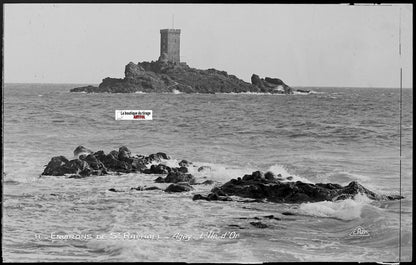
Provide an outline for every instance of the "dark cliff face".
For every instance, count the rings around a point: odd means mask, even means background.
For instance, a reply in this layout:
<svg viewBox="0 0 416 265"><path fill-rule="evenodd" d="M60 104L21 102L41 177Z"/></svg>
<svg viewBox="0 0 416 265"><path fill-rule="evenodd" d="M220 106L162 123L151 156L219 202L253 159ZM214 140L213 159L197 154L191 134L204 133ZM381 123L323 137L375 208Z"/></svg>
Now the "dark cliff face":
<svg viewBox="0 0 416 265"><path fill-rule="evenodd" d="M201 70L190 67L184 63L176 64L164 61L153 61L151 62L142 62L135 64L131 62L125 66L125 78L105 78L98 87L89 86L74 88L69 91L74 92L98 93L102 92L117 93L135 93L133 92L162 93L171 92L175 90L184 93L236 93L247 92L280 93L288 93L292 90L279 79L275 79L271 78L261 79L256 75L259 81L254 81L252 76L252 84L246 82L224 71L219 71L215 69ZM277 90L278 85L286 89L283 90Z"/></svg>

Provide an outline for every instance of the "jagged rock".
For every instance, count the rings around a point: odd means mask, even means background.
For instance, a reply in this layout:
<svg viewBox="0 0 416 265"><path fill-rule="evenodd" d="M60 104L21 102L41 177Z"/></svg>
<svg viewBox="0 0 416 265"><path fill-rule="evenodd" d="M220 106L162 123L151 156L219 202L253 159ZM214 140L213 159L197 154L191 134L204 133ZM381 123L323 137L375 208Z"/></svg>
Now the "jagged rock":
<svg viewBox="0 0 416 265"><path fill-rule="evenodd" d="M80 174L78 175L84 176L89 175L92 171L87 162L84 161L79 159L75 159L71 160L63 166L65 168L67 173L74 174Z"/></svg>
<svg viewBox="0 0 416 265"><path fill-rule="evenodd" d="M99 161L92 155L86 156L79 156L86 160L79 159L75 159L68 161L65 157L61 156L57 157L53 157L47 166L42 174L43 175L62 176L66 174L74 174L68 178L77 178L78 176L83 177L91 175L100 175L107 174L107 171L103 164Z"/></svg>
<svg viewBox="0 0 416 265"><path fill-rule="evenodd" d="M195 184L195 179L193 175L179 172L171 172L164 178L159 177L154 181L157 183L170 183L187 182L190 184Z"/></svg>
<svg viewBox="0 0 416 265"><path fill-rule="evenodd" d="M108 154L104 157L103 162L104 166L110 170L116 171L115 170L119 162L117 158L112 154L110 154L112 153Z"/></svg>
<svg viewBox="0 0 416 265"><path fill-rule="evenodd" d="M86 147L79 145L81 146L79 146L75 149L73 153L75 158L79 158L80 155L88 155L93 153L94 152L89 149L85 148Z"/></svg>
<svg viewBox="0 0 416 265"><path fill-rule="evenodd" d="M195 189L187 183L173 183L175 184L170 184L165 190L165 192L185 192L190 191Z"/></svg>
<svg viewBox="0 0 416 265"><path fill-rule="evenodd" d="M112 150L109 154L113 155L115 158L118 158L119 152L116 150Z"/></svg>
<svg viewBox="0 0 416 265"><path fill-rule="evenodd" d="M61 176L62 176L66 173L63 167L65 164L69 162L70 161L63 156L55 156L57 157L53 157L50 162L49 162L41 175Z"/></svg>
<svg viewBox="0 0 416 265"><path fill-rule="evenodd" d="M99 161L103 162L104 159L106 155L105 155L104 151L100 150L101 151L98 151L93 154Z"/></svg>
<svg viewBox="0 0 416 265"><path fill-rule="evenodd" d="M269 171L265 173L264 176L266 180L275 180L276 178L275 174L272 172Z"/></svg>
<svg viewBox="0 0 416 265"><path fill-rule="evenodd" d="M126 146L122 146L119 148L119 152L124 152L130 157L131 156L131 152Z"/></svg>
<svg viewBox="0 0 416 265"><path fill-rule="evenodd" d="M178 163L180 167L189 167L190 164L187 160L183 160Z"/></svg>
<svg viewBox="0 0 416 265"><path fill-rule="evenodd" d="M284 85L284 82L281 80L277 78L275 78L265 77L265 81L271 84L278 85Z"/></svg>
<svg viewBox="0 0 416 265"><path fill-rule="evenodd" d="M162 164L157 164L159 165L152 165L149 170L146 170L142 173L151 174L169 174L167 173L171 172L171 168L167 166Z"/></svg>
<svg viewBox="0 0 416 265"><path fill-rule="evenodd" d="M251 80L252 84L258 87L259 87L262 92L272 93L293 94L293 89L282 81L281 79L275 78L266 77L265 79L261 79L258 75L254 74L253 74L251 78Z"/></svg>
<svg viewBox="0 0 416 265"><path fill-rule="evenodd" d="M167 155L163 153L155 153L157 154L152 154L147 157L146 158L147 163L151 163L155 161L156 162L161 162L162 159L166 159Z"/></svg>
<svg viewBox="0 0 416 265"><path fill-rule="evenodd" d="M176 170L179 172L184 173L188 173L188 171L187 167L182 166Z"/></svg>
<svg viewBox="0 0 416 265"><path fill-rule="evenodd" d="M93 154L89 154L89 155L84 158L86 159L81 159L88 163L89 166L94 170L105 169L105 167L102 162L97 159Z"/></svg>
<svg viewBox="0 0 416 265"><path fill-rule="evenodd" d="M170 158L167 154L162 152L159 152L155 154L160 157L162 159L169 160Z"/></svg>
<svg viewBox="0 0 416 265"><path fill-rule="evenodd" d="M391 196L377 194L371 191L354 181L344 187L337 184L328 183L324 184L320 183L316 184L304 183L300 181L294 182L281 182L276 179L266 178L259 170L249 175L245 175L243 178L233 179L221 186L213 188L208 196L239 196L245 198L252 198L260 201L265 199L272 202L287 203L297 203L308 202L329 201L342 200L352 198L358 194L364 194L371 199L376 200L394 200L404 198L399 196ZM199 199L204 199L203 195L202 197L195 197Z"/></svg>
<svg viewBox="0 0 416 265"><path fill-rule="evenodd" d="M262 89L264 89L264 84L258 75L254 74L251 77L251 83L256 86L257 86Z"/></svg>
<svg viewBox="0 0 416 265"><path fill-rule="evenodd" d="M44 170L42 175L48 175L61 176L67 174L73 174L72 178L76 178L76 175L82 177L94 175L101 175L108 174L109 171L120 173L142 172L148 170L146 165L154 161L159 161L163 159L170 159L169 156L164 153L160 152L156 154L152 154L147 157L140 155L132 156L130 150L125 146L121 146L118 151L114 150L107 155L101 150L94 153L90 150L82 146L79 146L75 149L74 154L77 158L70 161L62 156L53 157ZM169 167L165 166L162 167L167 170L161 170L162 166L156 167L160 174L166 174L172 171L177 171L180 169L176 168L171 170ZM151 169L155 170L155 166Z"/></svg>
<svg viewBox="0 0 416 265"><path fill-rule="evenodd" d="M118 160L123 161L130 163L134 162L133 161L133 159L131 157L131 153L129 149L127 147L123 146L119 148L118 155Z"/></svg>
<svg viewBox="0 0 416 265"><path fill-rule="evenodd" d="M139 159L141 158L134 157L133 159L132 157L131 167L132 165L132 170L142 172L147 169L146 164L144 159Z"/></svg>
<svg viewBox="0 0 416 265"><path fill-rule="evenodd" d="M214 187L211 191L211 193L206 196L205 196L198 194L197 194L193 196L193 200L198 200L217 201L232 201L232 199L223 192L223 191L216 187Z"/></svg>
<svg viewBox="0 0 416 265"><path fill-rule="evenodd" d="M137 65L132 62L130 62L130 63L126 65L125 70L125 79L133 79L139 76L143 75L144 69L138 65Z"/></svg>
<svg viewBox="0 0 416 265"><path fill-rule="evenodd" d="M164 183L164 179L165 180L163 177L159 177L154 180L156 183Z"/></svg>

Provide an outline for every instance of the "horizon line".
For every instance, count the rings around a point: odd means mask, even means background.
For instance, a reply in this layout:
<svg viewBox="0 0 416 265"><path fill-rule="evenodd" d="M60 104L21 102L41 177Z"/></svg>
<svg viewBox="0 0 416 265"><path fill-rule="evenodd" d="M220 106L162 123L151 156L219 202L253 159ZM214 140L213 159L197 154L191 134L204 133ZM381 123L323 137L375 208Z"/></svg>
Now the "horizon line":
<svg viewBox="0 0 416 265"><path fill-rule="evenodd" d="M400 86L396 87L380 86L342 86L322 85L311 85L307 86L303 85L292 85L289 87L296 88L347 88L373 88L378 89L385 88L400 89ZM47 85L48 84L52 85L56 84L65 85L99 85L99 83L87 82L74 83L60 82L3 82L3 85L10 84L43 84ZM413 89L413 87L401 87L404 89Z"/></svg>

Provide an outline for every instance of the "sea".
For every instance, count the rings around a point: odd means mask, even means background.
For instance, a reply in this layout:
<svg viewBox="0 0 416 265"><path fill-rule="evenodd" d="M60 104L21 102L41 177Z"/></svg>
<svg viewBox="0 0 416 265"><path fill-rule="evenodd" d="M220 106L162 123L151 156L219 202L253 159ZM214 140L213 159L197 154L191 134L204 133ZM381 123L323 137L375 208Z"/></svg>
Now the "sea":
<svg viewBox="0 0 416 265"><path fill-rule="evenodd" d="M394 262L412 260L412 207L413 89L379 88L355 88L309 87L310 94L279 95L250 93L236 94L192 94L170 93L163 94L71 93L70 89L81 84L3 84L3 100L2 257L5 262L156 262L165 261L188 262L232 262L245 263L311 261ZM40 176L51 157L62 155L72 160L73 151L79 144L94 151L103 150L106 154L124 145L134 154L166 153L172 158L162 162L175 167L182 158L193 163L189 169L199 182L213 180L211 185L195 185L193 191L180 193L166 193L162 190L136 191L129 188L140 186L157 186L163 189L169 184L154 184L155 175L133 174L114 174L76 179L65 176ZM356 181L372 191L384 194L400 194L406 198L400 201L373 201L362 195L347 200L298 203L245 202L236 197L234 201L192 201L193 194L208 194L213 187L257 170L266 171L310 183L337 183L343 185ZM153 120L115 120L115 110L153 110ZM208 166L198 173L199 166ZM112 188L123 192L110 192ZM252 225L260 222L265 226Z"/></svg>

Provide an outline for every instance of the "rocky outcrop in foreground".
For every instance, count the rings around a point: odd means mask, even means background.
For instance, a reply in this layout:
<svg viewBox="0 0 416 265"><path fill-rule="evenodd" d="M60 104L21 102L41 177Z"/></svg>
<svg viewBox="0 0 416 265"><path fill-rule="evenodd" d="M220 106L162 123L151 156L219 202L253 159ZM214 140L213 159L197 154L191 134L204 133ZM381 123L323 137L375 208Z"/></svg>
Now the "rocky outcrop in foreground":
<svg viewBox="0 0 416 265"><path fill-rule="evenodd" d="M82 146L78 146L74 152L74 159L69 160L63 156L57 156L52 158L41 175L63 176L68 174L70 178L81 178L108 174L109 172L124 173L136 172L146 174L158 174L165 175L165 177L160 176L155 179L154 183L171 183L164 191L168 193L175 192L188 192L195 189L191 186L198 184L211 185L215 183L208 180L197 184L195 177L188 172L188 167L198 167L185 159L178 163L178 167L169 167L163 164L163 160L171 159L167 154L161 152L147 156L141 155L133 155L127 147L123 146L107 154L102 151L94 152ZM363 194L374 200L395 200L405 198L397 195L382 195L371 191L354 181L346 186L329 183L320 183L314 184L299 182L287 182L291 177L284 179L280 174L276 176L271 172L264 173L257 171L239 178L233 179L218 187L214 187L208 195L195 194L192 200L223 201L232 201L231 196L236 196L252 200L245 200L241 202L262 202L267 201L279 203L295 203L342 200L352 198L358 194ZM160 190L161 188L155 186L149 187L140 186L129 190L145 191ZM198 172L211 169L208 167L199 167ZM113 188L108 191L117 192L124 192Z"/></svg>
<svg viewBox="0 0 416 265"><path fill-rule="evenodd" d="M220 71L215 69L201 70L189 67L186 63L175 64L167 61L162 60L149 62L140 62L137 64L131 62L125 66L125 78L105 78L98 87L88 86L74 88L69 91L74 92L101 93L103 92L114 93L132 93L136 92L157 93L170 93L174 91L178 91L184 93L239 93L244 92L267 93L292 94L293 90L280 79L267 77L261 80L256 74L251 77L252 83L248 83L238 78L234 75L230 75L224 71Z"/></svg>
<svg viewBox="0 0 416 265"><path fill-rule="evenodd" d="M132 155L129 149L124 146L120 147L118 151L114 150L107 154L102 151L94 152L82 146L78 146L74 151L74 159L70 160L63 156L57 156L52 158L41 175L63 176L67 174L73 174L69 177L77 178L86 177L94 175L104 175L110 172L129 173L134 172L153 173L154 166L149 168L146 166L154 162L159 162L164 159L166 160L170 159L166 154L161 152L147 156L141 155ZM179 168L171 168L167 167L169 171L176 172Z"/></svg>
<svg viewBox="0 0 416 265"><path fill-rule="evenodd" d="M231 180L220 187L216 187L211 190L211 193L206 196L198 194L194 195L193 200L230 200L229 196L236 196L255 199L259 201L266 200L271 202L284 203L298 203L307 202L332 201L350 199L359 194L364 194L369 198L375 200L395 200L405 198L397 195L392 196L377 194L367 189L355 181L351 182L346 186L342 186L338 184L326 183L320 183L314 184L304 183L300 181L294 182L282 182L275 177L273 173L269 172L265 174L257 170L250 175L246 175L241 178Z"/></svg>

